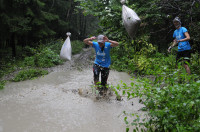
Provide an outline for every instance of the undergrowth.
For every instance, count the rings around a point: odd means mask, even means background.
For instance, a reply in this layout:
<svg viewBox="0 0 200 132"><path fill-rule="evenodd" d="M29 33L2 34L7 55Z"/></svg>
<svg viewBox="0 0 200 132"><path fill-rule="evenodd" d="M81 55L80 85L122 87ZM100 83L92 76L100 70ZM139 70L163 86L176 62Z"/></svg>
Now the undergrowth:
<svg viewBox="0 0 200 132"><path fill-rule="evenodd" d="M190 132L195 132L200 131L200 88L200 62L198 53L193 53L189 66L193 75L188 75L183 67L182 63L178 63L178 68L176 68L176 54L177 50L173 49L172 53L161 53L157 52L157 48L150 44L144 39L139 39L128 43L122 41L120 47L113 48L112 55L112 68L120 71L124 71L133 74L137 74L137 79L130 84L124 84L120 87L118 86L115 88L123 92L120 92L129 99L134 98L140 98L140 102L146 106L141 110L145 110L147 114L145 118L142 118L135 113L132 113L133 117L132 121L128 121L129 116L125 116L124 120L127 125L126 131L128 132L130 126L135 126L134 131L156 131L158 132L163 131L167 132L171 131ZM116 95L120 95L117 92Z"/></svg>
<svg viewBox="0 0 200 132"><path fill-rule="evenodd" d="M22 47L17 46L17 50L18 56L15 58L11 57L9 53L8 55L9 56L2 57L0 61L1 62L0 71L0 78L4 77L3 76L18 70L22 71L17 75L16 74L14 81L18 81L35 78L36 77L41 76L46 74L46 72L41 70L37 71L36 69L41 68L46 68L55 66L63 63L63 60L60 59L60 51L62 46L64 42L64 40L60 39L58 40L53 40L45 44L41 42L35 46L33 47L27 46L22 48ZM82 41L75 40L77 41L71 41L72 49L72 54L77 54L81 52L84 46L84 45ZM0 84L1 88L3 88L5 83L0 82L2 83ZM9 50L8 53L12 49L7 49ZM25 70L28 69L30 70Z"/></svg>
<svg viewBox="0 0 200 132"><path fill-rule="evenodd" d="M44 70L36 69L26 69L28 70L23 70L18 73L14 78L13 81L18 82L18 81L22 81L30 79L33 79L44 75L48 74L48 71Z"/></svg>

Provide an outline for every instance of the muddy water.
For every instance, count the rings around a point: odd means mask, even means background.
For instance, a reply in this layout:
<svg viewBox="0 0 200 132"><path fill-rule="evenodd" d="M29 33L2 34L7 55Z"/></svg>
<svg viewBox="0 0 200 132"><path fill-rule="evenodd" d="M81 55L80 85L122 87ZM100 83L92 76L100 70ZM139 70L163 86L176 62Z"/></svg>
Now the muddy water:
<svg viewBox="0 0 200 132"><path fill-rule="evenodd" d="M0 132L124 132L126 128L124 121L123 111L136 113L143 115L142 111L138 111L144 106L138 103L138 99L127 101L124 97L122 101L117 101L114 95L112 96L110 95L104 98L96 99L96 96L93 91L91 86L92 84L92 71L89 67L81 71L77 70L65 71L61 71L53 72L43 77L34 80L30 80L16 83L12 82L7 84L4 90L0 90ZM121 80L125 82L130 83L130 77L128 74L114 71L111 71L108 81L110 85L115 85L119 84Z"/></svg>

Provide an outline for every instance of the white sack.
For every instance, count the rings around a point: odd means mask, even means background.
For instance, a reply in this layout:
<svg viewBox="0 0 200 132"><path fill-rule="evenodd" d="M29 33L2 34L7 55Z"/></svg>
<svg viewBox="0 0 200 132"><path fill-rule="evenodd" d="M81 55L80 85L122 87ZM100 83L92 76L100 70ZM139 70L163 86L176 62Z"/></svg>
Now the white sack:
<svg viewBox="0 0 200 132"><path fill-rule="evenodd" d="M71 44L69 36L68 36L63 45L62 46L60 54L60 58L64 60L71 60L71 50L72 52Z"/></svg>
<svg viewBox="0 0 200 132"><path fill-rule="evenodd" d="M131 38L132 38L134 37L137 30L140 25L141 20L140 19L136 13L131 9L128 7L124 5L122 7L122 15L123 25L124 25L126 30Z"/></svg>

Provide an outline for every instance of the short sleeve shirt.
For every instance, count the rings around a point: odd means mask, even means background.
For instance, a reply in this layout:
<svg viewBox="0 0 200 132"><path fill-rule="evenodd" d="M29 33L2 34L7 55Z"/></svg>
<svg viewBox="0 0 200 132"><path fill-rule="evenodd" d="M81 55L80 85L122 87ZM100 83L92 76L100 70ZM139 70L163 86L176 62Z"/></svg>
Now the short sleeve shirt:
<svg viewBox="0 0 200 132"><path fill-rule="evenodd" d="M103 67L107 67L108 68L110 66L111 62L110 54L110 50L112 47L111 48L111 43L107 42L105 42L104 50L102 51L100 46L99 46L98 42L93 42L93 46L91 46L95 49L96 55L96 57L94 63Z"/></svg>
<svg viewBox="0 0 200 132"><path fill-rule="evenodd" d="M173 38L176 38L176 40L180 40L186 38L184 34L186 32L188 32L186 28L185 27L181 27L181 28L175 30L173 36ZM178 45L178 51L181 51L190 50L191 48L189 41L182 41L184 42L179 42Z"/></svg>

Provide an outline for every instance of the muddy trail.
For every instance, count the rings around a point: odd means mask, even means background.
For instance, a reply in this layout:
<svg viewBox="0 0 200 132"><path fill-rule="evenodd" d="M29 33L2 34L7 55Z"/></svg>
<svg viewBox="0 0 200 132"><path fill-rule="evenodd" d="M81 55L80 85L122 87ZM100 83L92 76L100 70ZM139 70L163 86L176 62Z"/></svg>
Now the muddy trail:
<svg viewBox="0 0 200 132"><path fill-rule="evenodd" d="M19 82L11 82L7 83L4 89L0 91L0 132L126 132L126 125L124 121L125 114L123 114L124 110L128 113L136 113L142 116L146 114L139 110L143 107L137 98L128 100L123 96L121 101L116 100L116 96L112 92L105 97L97 98L96 90L93 87L92 80L93 78L92 65L94 57L94 52L90 47L81 53L72 57L72 61L68 61L61 65L46 69L51 72L47 75L34 80L30 80ZM108 80L109 85L115 86L122 81L128 84L131 82L130 77L127 73L111 70Z"/></svg>

